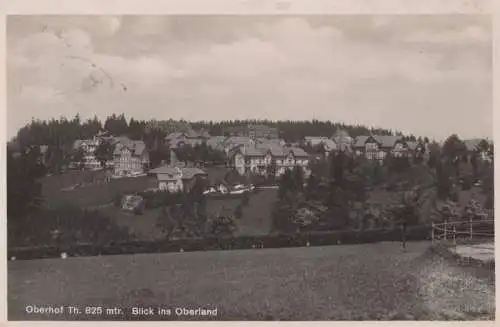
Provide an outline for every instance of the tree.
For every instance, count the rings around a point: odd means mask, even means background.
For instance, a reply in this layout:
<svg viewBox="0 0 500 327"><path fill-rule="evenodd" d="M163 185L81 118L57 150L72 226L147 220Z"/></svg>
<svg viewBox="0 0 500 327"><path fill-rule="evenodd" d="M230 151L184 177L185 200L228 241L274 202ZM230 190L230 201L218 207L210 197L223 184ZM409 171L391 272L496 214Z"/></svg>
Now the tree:
<svg viewBox="0 0 500 327"><path fill-rule="evenodd" d="M79 169L83 169L85 167L85 163L84 160L85 154L84 150L80 147L78 147L78 148L74 150L72 157L73 162L77 163L79 168Z"/></svg>
<svg viewBox="0 0 500 327"><path fill-rule="evenodd" d="M222 215L214 217L211 220L210 228L209 229L211 234L218 236L229 236L233 235L233 234L236 229L236 225L234 221L233 217L232 217L228 215Z"/></svg>
<svg viewBox="0 0 500 327"><path fill-rule="evenodd" d="M10 219L9 223L15 224L28 214L38 210L42 202L42 187L38 179L44 175L44 169L37 160L36 154L27 152L23 153L18 157L14 157L13 153L7 149L7 214Z"/></svg>
<svg viewBox="0 0 500 327"><path fill-rule="evenodd" d="M234 214L236 219L241 219L243 215L243 208L241 203L236 207L235 212Z"/></svg>
<svg viewBox="0 0 500 327"><path fill-rule="evenodd" d="M332 176L335 181L340 184L342 184L344 176L344 171L346 164L346 156L344 152L343 151L339 151L336 155L332 157L331 162L331 168Z"/></svg>
<svg viewBox="0 0 500 327"><path fill-rule="evenodd" d="M278 192L278 196L280 200L284 200L288 192L293 192L294 184L294 178L291 171L287 169L286 169L284 173L282 175L280 179Z"/></svg>
<svg viewBox="0 0 500 327"><path fill-rule="evenodd" d="M145 124L132 118L131 117L129 124L128 123L127 135L130 139L135 140L142 140L144 137L145 131L144 133Z"/></svg>
<svg viewBox="0 0 500 327"><path fill-rule="evenodd" d="M304 182L304 173L302 167L298 166L295 166L292 171L293 179L293 191L301 191L303 190Z"/></svg>
<svg viewBox="0 0 500 327"><path fill-rule="evenodd" d="M453 162L455 165L458 164L459 159L465 152L466 148L465 143L455 134L450 135L445 141L443 145L442 151L442 155L447 159Z"/></svg>
<svg viewBox="0 0 500 327"><path fill-rule="evenodd" d="M317 179L314 174L310 174L307 180L306 189L306 197L309 199L315 199L317 196L317 190L319 185L319 181Z"/></svg>
<svg viewBox="0 0 500 327"><path fill-rule="evenodd" d="M429 168L436 168L440 159L440 154L441 150L439 146L436 142L434 142L429 145L429 156L427 164Z"/></svg>
<svg viewBox="0 0 500 327"><path fill-rule="evenodd" d="M109 161L113 160L113 154L114 148L112 144L108 141L102 141L96 149L95 154L96 159L100 162L102 167L106 167L106 163Z"/></svg>
<svg viewBox="0 0 500 327"><path fill-rule="evenodd" d="M157 147L149 151L150 164L152 167L156 167L160 165L163 162L169 162L171 159L171 151L167 145L162 144Z"/></svg>
<svg viewBox="0 0 500 327"><path fill-rule="evenodd" d="M480 152L488 152L490 149L490 145L488 141L484 139L482 139L479 143L477 147L477 150Z"/></svg>
<svg viewBox="0 0 500 327"><path fill-rule="evenodd" d="M452 164L448 161L438 161L436 165L437 181L437 194L440 199L445 200L449 198L451 193L452 187L452 183L450 174L451 166Z"/></svg>
<svg viewBox="0 0 500 327"><path fill-rule="evenodd" d="M97 116L95 116L91 119L89 119L84 123L83 123L81 127L82 131L81 133L83 138L88 139L89 139L96 135L102 129L102 125Z"/></svg>
<svg viewBox="0 0 500 327"><path fill-rule="evenodd" d="M104 128L112 134L112 135L119 136L127 135L128 133L128 124L124 115L125 114L122 114L118 116L115 114L110 115L112 116L107 117L106 122L105 120Z"/></svg>
<svg viewBox="0 0 500 327"><path fill-rule="evenodd" d="M276 163L274 159L272 159L270 165L269 164L266 168L266 179L270 181L274 181L276 177L277 167Z"/></svg>

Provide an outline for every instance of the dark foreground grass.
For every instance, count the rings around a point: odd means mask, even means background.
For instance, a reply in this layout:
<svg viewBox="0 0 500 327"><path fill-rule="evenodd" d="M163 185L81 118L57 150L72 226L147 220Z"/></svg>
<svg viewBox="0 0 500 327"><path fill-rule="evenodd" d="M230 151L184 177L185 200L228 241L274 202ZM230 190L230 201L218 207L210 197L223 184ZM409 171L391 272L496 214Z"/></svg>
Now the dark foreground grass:
<svg viewBox="0 0 500 327"><path fill-rule="evenodd" d="M402 252L398 243L299 248L132 255L22 261L8 262L8 306L9 320L82 319L83 316L67 316L27 315L24 311L25 305L69 305L115 307L122 308L127 313L114 319L139 319L131 316L129 310L134 306L159 308L195 307L218 308L218 320L336 320L471 319L484 318L494 313L494 294L492 281L488 281L450 264L429 252L429 242L410 243L407 252ZM174 315L153 317L149 319L180 319ZM99 315L92 319L113 319L113 316ZM473 295L474 309L468 298Z"/></svg>

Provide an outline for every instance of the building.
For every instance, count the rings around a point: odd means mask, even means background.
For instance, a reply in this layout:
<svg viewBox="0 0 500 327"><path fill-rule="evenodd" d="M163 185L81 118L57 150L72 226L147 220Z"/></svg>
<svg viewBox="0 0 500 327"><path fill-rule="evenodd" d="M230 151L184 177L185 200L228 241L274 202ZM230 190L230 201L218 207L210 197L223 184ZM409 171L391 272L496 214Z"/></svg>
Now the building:
<svg viewBox="0 0 500 327"><path fill-rule="evenodd" d="M338 151L352 152L353 148L354 139L350 136L348 132L342 129L340 129L336 131L336 132L332 137L332 139L335 143Z"/></svg>
<svg viewBox="0 0 500 327"><path fill-rule="evenodd" d="M189 191L194 184L197 178L207 178L208 174L203 170L198 168L192 167L186 167L179 165L174 166L172 165L164 165L166 166L159 167L150 171L150 173L155 174L157 178L158 184L158 189L167 191L172 192L176 192Z"/></svg>
<svg viewBox="0 0 500 327"><path fill-rule="evenodd" d="M206 140L206 142L207 146L215 150L224 151L224 141L228 138L225 136L211 136L210 138Z"/></svg>
<svg viewBox="0 0 500 327"><path fill-rule="evenodd" d="M131 140L125 137L121 137L116 140L115 147L113 153L114 176L124 176L143 174L149 166L149 154L143 141L139 141Z"/></svg>
<svg viewBox="0 0 500 327"><path fill-rule="evenodd" d="M249 124L245 126L231 126L225 129L224 134L227 136L237 136L251 138L277 139L280 137L279 132L277 128L265 125L259 124Z"/></svg>
<svg viewBox="0 0 500 327"><path fill-rule="evenodd" d="M190 130L187 132L175 132L168 135L165 138L166 143L169 144L170 148L174 149L185 146L185 145L189 145L193 147L197 145L201 145L209 140L210 136L208 132L203 130L198 131Z"/></svg>
<svg viewBox="0 0 500 327"><path fill-rule="evenodd" d="M250 148L253 147L267 147L272 146L277 147L281 147L285 145L285 141L281 139L252 138L239 136L233 136L227 138L223 143L223 149L227 156L229 156L229 153L237 148L244 147Z"/></svg>
<svg viewBox="0 0 500 327"><path fill-rule="evenodd" d="M323 137L307 136L304 138L304 142L308 145L315 148L322 145L326 155L327 155L332 152L337 150L337 145L335 141L327 137Z"/></svg>
<svg viewBox="0 0 500 327"><path fill-rule="evenodd" d="M73 144L73 150L81 150L83 153L83 161L82 163L84 168L89 169L98 169L102 168L101 162L96 159L95 153L97 149L102 143L103 139L98 135L91 139L83 140L76 140Z"/></svg>
<svg viewBox="0 0 500 327"><path fill-rule="evenodd" d="M357 137L353 147L356 155L362 155L371 160L383 160L389 153L396 157L408 156L412 153L407 142L403 140L401 136L383 135L371 135L367 136L361 136Z"/></svg>
<svg viewBox="0 0 500 327"><path fill-rule="evenodd" d="M274 173L276 177L280 176L288 169L292 169L297 166L303 169L306 176L310 174L309 164L310 156L303 149L294 147L286 147L279 145L269 143L267 144L255 144L251 146L244 146L236 148L229 154L231 166L241 175L248 173L263 175Z"/></svg>
<svg viewBox="0 0 500 327"><path fill-rule="evenodd" d="M248 138L250 137L240 136L230 136L225 139L222 144L222 147L227 156L228 155L230 154L228 153L236 148L244 146L250 146L254 144L255 140Z"/></svg>
<svg viewBox="0 0 500 327"><path fill-rule="evenodd" d="M480 160L487 162L491 162L493 159L493 142L485 139L468 139L463 141L465 145L466 149L467 156L471 157L472 155L477 154Z"/></svg>

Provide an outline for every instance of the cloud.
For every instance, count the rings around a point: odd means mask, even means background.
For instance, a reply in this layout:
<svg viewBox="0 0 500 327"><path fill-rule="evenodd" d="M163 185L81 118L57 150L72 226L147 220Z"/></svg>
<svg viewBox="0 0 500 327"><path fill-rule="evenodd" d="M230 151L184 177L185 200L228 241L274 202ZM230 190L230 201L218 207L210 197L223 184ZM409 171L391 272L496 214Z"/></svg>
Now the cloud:
<svg viewBox="0 0 500 327"><path fill-rule="evenodd" d="M404 41L409 42L422 43L453 44L472 44L476 43L481 44L487 44L491 43L491 34L485 29L478 26L467 26L459 30L449 31L419 31L406 37Z"/></svg>
<svg viewBox="0 0 500 327"><path fill-rule="evenodd" d="M426 42L425 37L433 29L423 22L416 27L404 27L402 20L386 16L375 24L386 30L399 30L399 40L390 35L383 38L378 34L377 42L369 42L374 20L367 16L365 25L343 24L335 19L319 24L312 19L279 17L253 20L247 17L240 22L214 18L146 16L142 17L100 17L34 19L26 18L8 24L8 103L10 136L33 116L48 118L79 113L84 117L92 117L96 113L102 118L113 112L123 112L135 118L233 119L238 118L305 119L315 118L374 124L396 129L403 128L432 136L452 131L476 134L489 130L483 121L465 123L454 119L433 120L413 113L454 117L454 113L469 110L472 103L478 103L473 112L485 116L491 115L491 104L487 101L491 83L491 62L488 49L482 46L487 40L483 28L437 29L441 32ZM443 45L424 52L420 46L411 46L418 41ZM353 38L350 26L354 26L357 37ZM50 27L44 30L35 27L45 24ZM230 32L228 26L235 26Z"/></svg>

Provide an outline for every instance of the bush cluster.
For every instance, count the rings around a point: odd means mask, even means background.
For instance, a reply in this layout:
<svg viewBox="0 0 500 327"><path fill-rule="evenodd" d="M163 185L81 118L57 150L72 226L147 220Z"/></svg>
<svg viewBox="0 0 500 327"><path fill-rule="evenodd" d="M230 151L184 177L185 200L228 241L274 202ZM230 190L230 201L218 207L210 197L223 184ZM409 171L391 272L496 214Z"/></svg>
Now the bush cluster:
<svg viewBox="0 0 500 327"><path fill-rule="evenodd" d="M273 234L261 236L214 237L151 241L142 241L114 242L104 245L96 243L83 245L69 244L63 247L51 246L33 249L9 249L9 257L14 256L19 259L30 259L59 256L59 251L63 250L73 256L83 256L142 253L160 253L186 251L228 250L233 249L272 248L298 247L307 245L316 246L322 246L344 244L354 244L371 243L385 241L401 241L401 233L399 229L379 229L367 231L353 231L349 230L290 234ZM430 238L430 228L426 226L408 228L406 239L410 241L425 240Z"/></svg>

